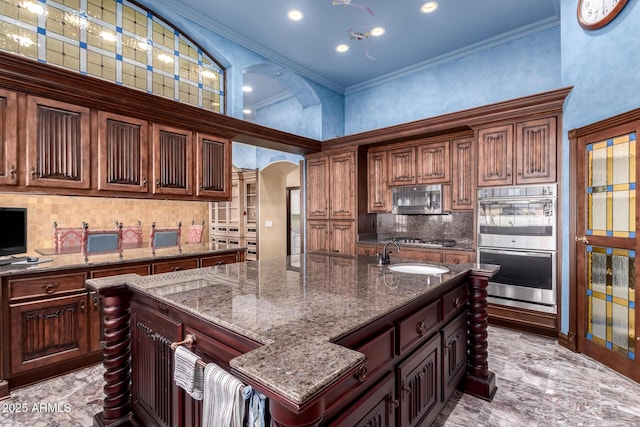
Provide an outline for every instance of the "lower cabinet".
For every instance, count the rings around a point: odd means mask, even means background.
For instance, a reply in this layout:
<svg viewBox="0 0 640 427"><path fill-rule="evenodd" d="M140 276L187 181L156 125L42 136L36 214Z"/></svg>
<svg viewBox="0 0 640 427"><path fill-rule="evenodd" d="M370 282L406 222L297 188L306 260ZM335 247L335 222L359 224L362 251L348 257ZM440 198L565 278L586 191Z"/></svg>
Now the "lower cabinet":
<svg viewBox="0 0 640 427"><path fill-rule="evenodd" d="M356 235L355 228L356 222L347 220L342 221L308 220L307 223L307 252L312 253L334 254L347 255L356 255L355 245Z"/></svg>
<svg viewBox="0 0 640 427"><path fill-rule="evenodd" d="M463 378L466 372L467 354L467 317L465 312L456 318L451 322L441 331L443 355L442 360L442 376L442 398L445 403L454 393L457 386Z"/></svg>

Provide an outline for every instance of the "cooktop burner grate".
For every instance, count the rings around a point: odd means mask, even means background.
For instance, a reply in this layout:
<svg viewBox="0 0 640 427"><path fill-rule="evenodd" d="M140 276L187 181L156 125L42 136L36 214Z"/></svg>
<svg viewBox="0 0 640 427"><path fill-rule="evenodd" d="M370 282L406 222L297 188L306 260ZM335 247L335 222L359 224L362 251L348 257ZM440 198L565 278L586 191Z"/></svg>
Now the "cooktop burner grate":
<svg viewBox="0 0 640 427"><path fill-rule="evenodd" d="M434 239L430 240L417 238L408 237L406 238L396 238L392 240L397 243L423 245L428 246L447 247L451 247L456 245L456 241L449 239Z"/></svg>

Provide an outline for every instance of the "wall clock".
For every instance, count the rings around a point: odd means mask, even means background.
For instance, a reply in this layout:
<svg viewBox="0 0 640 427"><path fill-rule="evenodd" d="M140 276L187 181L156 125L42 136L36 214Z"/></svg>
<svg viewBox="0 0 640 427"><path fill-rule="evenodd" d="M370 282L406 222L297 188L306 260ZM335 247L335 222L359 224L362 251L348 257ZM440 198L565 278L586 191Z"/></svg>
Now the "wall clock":
<svg viewBox="0 0 640 427"><path fill-rule="evenodd" d="M577 14L579 23L585 30L596 30L601 28L610 22L619 14L626 4L628 0L579 0L578 5Z"/></svg>

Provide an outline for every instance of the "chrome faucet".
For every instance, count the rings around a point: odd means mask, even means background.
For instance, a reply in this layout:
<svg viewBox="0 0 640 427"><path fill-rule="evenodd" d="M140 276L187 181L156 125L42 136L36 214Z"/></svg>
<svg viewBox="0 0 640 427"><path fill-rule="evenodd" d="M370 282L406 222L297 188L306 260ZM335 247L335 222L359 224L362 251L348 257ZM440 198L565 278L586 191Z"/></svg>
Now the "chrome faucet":
<svg viewBox="0 0 640 427"><path fill-rule="evenodd" d="M383 250L381 254L378 254L378 263L379 265L390 264L390 259L389 254L392 253L387 251L387 246L390 244L394 244L399 252L400 248L397 242L386 242L384 245Z"/></svg>

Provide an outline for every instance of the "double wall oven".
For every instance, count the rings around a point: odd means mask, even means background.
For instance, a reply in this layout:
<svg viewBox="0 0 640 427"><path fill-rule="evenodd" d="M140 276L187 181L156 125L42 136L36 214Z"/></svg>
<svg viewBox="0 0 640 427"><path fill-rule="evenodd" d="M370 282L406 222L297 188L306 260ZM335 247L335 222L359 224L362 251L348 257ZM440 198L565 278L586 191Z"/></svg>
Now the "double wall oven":
<svg viewBox="0 0 640 427"><path fill-rule="evenodd" d="M556 314L557 248L557 185L539 185L483 188L478 190L478 213L477 226L478 262L501 265L500 271L490 281L488 289L488 301L499 304L524 308Z"/></svg>

